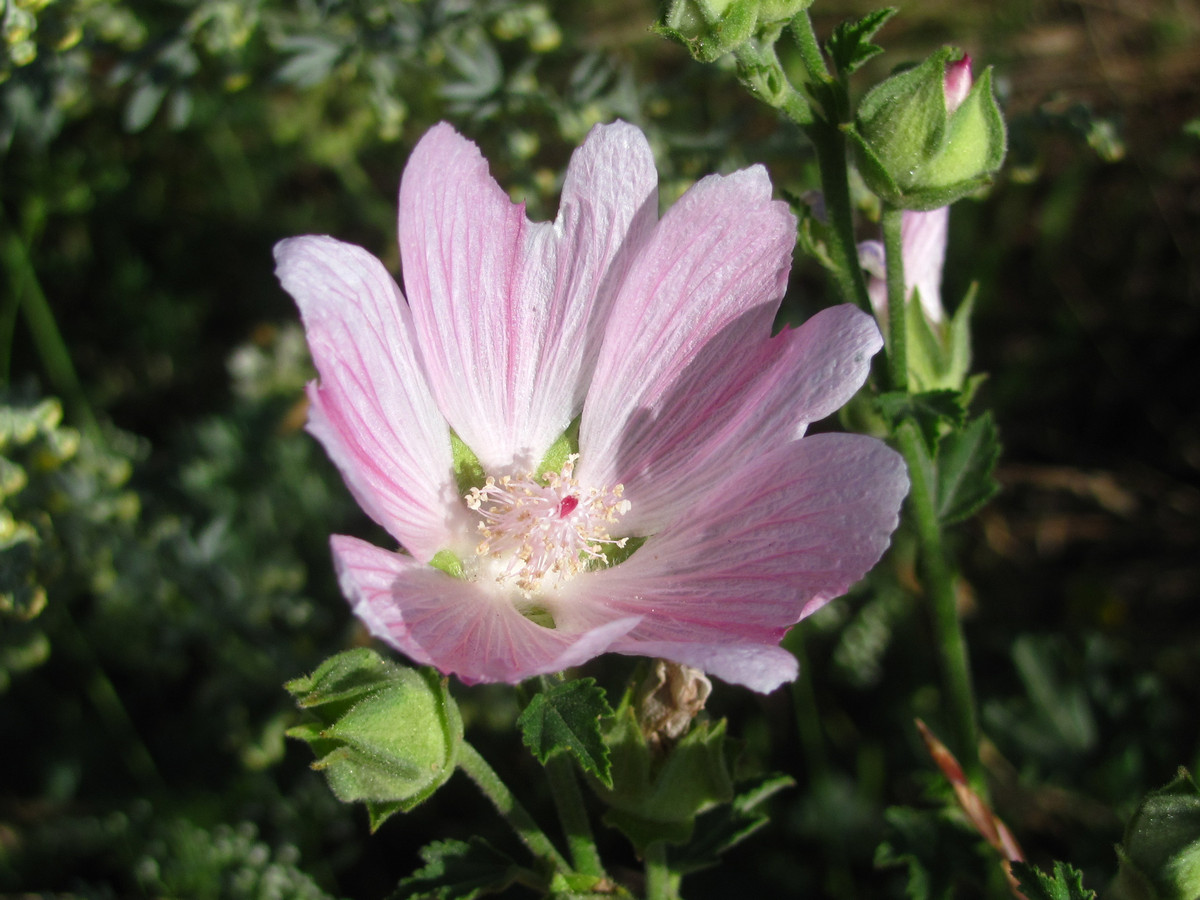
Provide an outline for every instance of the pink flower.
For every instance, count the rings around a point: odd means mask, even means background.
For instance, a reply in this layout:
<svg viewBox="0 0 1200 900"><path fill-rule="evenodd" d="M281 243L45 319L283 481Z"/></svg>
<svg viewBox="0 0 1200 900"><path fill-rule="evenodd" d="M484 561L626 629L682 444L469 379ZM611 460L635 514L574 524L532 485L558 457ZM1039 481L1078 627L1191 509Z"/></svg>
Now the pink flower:
<svg viewBox="0 0 1200 900"><path fill-rule="evenodd" d="M378 260L358 247L314 235L283 241L276 249L279 277L300 307L320 381L310 385L310 431L323 443L359 504L403 546L397 553L342 535L331 540L340 582L356 613L374 634L413 659L469 681L521 681L611 652L667 658L764 692L796 676L796 660L777 644L790 626L848 588L878 560L889 541L908 482L901 459L879 441L853 434L804 436L807 424L831 414L860 387L881 340L873 320L848 305L823 311L798 328L771 337L772 322L786 283L797 226L761 167L701 180L659 220L655 169L647 140L633 125L596 126L571 159L554 223L531 223L491 177L479 150L444 123L427 132L412 153L400 186L399 236L405 295ZM488 478L471 477L464 461L476 460Z"/></svg>

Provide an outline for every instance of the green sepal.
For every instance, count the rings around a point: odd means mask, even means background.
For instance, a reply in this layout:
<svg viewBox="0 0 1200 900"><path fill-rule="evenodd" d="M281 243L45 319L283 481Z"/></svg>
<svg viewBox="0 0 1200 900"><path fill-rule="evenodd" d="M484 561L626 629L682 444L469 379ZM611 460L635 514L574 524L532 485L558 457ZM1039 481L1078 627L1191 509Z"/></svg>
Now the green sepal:
<svg viewBox="0 0 1200 900"><path fill-rule="evenodd" d="M785 24L810 6L814 0L670 0L661 21L653 28L658 34L684 44L694 59L709 63L736 50L752 40L773 44Z"/></svg>
<svg viewBox="0 0 1200 900"><path fill-rule="evenodd" d="M857 21L843 22L836 26L825 45L825 49L837 71L844 75L849 75L875 56L883 52L883 48L871 43L871 39L896 12L896 8L888 7L873 11Z"/></svg>
<svg viewBox="0 0 1200 900"><path fill-rule="evenodd" d="M725 757L725 721L696 720L689 732L663 755L649 746L638 723L635 710L627 697L613 718L604 738L611 751L612 788L592 782L597 794L609 808L604 817L605 823L624 833L640 854L654 841L663 840L673 844L685 844L692 836L696 816L731 800L734 796L732 780Z"/></svg>
<svg viewBox="0 0 1200 900"><path fill-rule="evenodd" d="M1011 863L1012 872L1018 881L1022 893L1030 900L1096 900L1096 893L1084 887L1081 873L1070 865L1060 861L1055 861L1052 875L1047 875L1034 866L1024 862Z"/></svg>
<svg viewBox="0 0 1200 900"><path fill-rule="evenodd" d="M643 536L628 536L623 547L616 544L601 544L600 549L604 556L603 567L607 568L620 564L626 560L645 544L648 538Z"/></svg>
<svg viewBox="0 0 1200 900"><path fill-rule="evenodd" d="M975 80L967 97L949 117L948 130L936 156L927 163L922 174L925 189L950 188L983 177L989 177L1001 168L1006 150L1006 135L1004 121L994 97L991 78L993 70L989 67Z"/></svg>
<svg viewBox="0 0 1200 900"><path fill-rule="evenodd" d="M564 465L570 455L578 453L581 416L575 418L551 446L543 457L537 470L539 476L551 472L561 472Z"/></svg>
<svg viewBox="0 0 1200 900"><path fill-rule="evenodd" d="M466 577L462 561L456 554L451 551L443 549L438 551L430 560L429 565L434 568L442 571L449 576L459 579Z"/></svg>
<svg viewBox="0 0 1200 900"><path fill-rule="evenodd" d="M945 365L942 375L943 380L941 386L962 389L967 383L972 361L970 337L970 321L974 311L975 299L977 295L977 283L972 283L966 295L951 318L946 333L946 348Z"/></svg>
<svg viewBox="0 0 1200 900"><path fill-rule="evenodd" d="M314 718L287 731L289 737L307 742L317 758L311 767L324 773L333 793L344 802L362 801L367 805L372 831L395 812L410 810L437 790L453 773L462 736L462 721L444 679L431 669L411 669L386 661L369 648L358 648L328 659L310 675L292 680L285 687Z"/></svg>
<svg viewBox="0 0 1200 900"><path fill-rule="evenodd" d="M431 843L420 850L420 856L425 865L400 883L388 900L473 900L486 894L501 892L514 883L520 871L519 866L509 857L478 837L473 837L466 841L439 841Z"/></svg>
<svg viewBox="0 0 1200 900"><path fill-rule="evenodd" d="M452 455L452 460L458 492L460 496L464 496L473 488L480 488L485 484L486 474L477 456L452 429L450 435Z"/></svg>
<svg viewBox="0 0 1200 900"><path fill-rule="evenodd" d="M940 151L948 126L944 85L946 65L958 54L953 48L943 47L917 66L898 72L871 89L864 97L857 110L854 131L870 151L897 190L909 189L918 170ZM868 178L868 185L875 187Z"/></svg>
<svg viewBox="0 0 1200 900"><path fill-rule="evenodd" d="M859 170L871 190L894 207L913 210L929 210L944 206L987 185L1003 163L1007 144L1004 122L993 93L990 68L976 79L967 97L953 113L947 112L944 82L947 63L961 54L953 48L943 48L915 67L893 75L867 93L859 107L854 124L843 126L856 155Z"/></svg>
<svg viewBox="0 0 1200 900"><path fill-rule="evenodd" d="M562 751L571 752L583 770L607 788L612 786L609 750L604 741L600 722L613 714L604 691L591 677L556 683L535 695L518 719L524 743L541 763L545 764L552 754Z"/></svg>
<svg viewBox="0 0 1200 900"><path fill-rule="evenodd" d="M1200 790L1188 772L1180 768L1175 779L1166 786L1147 795L1129 822L1121 845L1117 849L1121 868L1112 894L1120 900L1194 900L1200 896Z"/></svg>

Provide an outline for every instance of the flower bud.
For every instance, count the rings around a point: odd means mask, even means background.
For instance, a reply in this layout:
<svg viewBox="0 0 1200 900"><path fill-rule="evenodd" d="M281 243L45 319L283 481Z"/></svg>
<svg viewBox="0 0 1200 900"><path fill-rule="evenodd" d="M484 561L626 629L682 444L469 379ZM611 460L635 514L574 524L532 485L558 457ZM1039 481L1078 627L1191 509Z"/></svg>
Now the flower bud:
<svg viewBox="0 0 1200 900"><path fill-rule="evenodd" d="M768 36L771 42L778 37L779 29L796 15L810 6L813 0L671 0L658 31L683 43L697 60L709 62L735 50L751 39L773 29L775 34Z"/></svg>
<svg viewBox="0 0 1200 900"><path fill-rule="evenodd" d="M431 670L415 670L387 662L372 651L364 648L341 653L322 664L312 675L296 679L285 685L300 707L311 711L318 720L289 730L288 736L306 741L318 758L311 767L324 772L332 790L342 802L365 801L373 830L394 812L410 810L437 790L453 773L462 736L462 721L443 679Z"/></svg>
<svg viewBox="0 0 1200 900"><path fill-rule="evenodd" d="M951 63L957 51L946 47L916 67L894 75L872 89L863 100L850 133L862 175L872 190L888 203L906 209L927 210L946 205L988 183L1003 161L1006 146L1005 125L992 93L990 68L972 86L968 56Z"/></svg>
<svg viewBox="0 0 1200 900"><path fill-rule="evenodd" d="M1200 790L1185 769L1181 769L1173 782L1146 797L1128 824L1123 842L1118 848L1120 867L1118 878L1113 888L1113 896L1122 900L1194 900L1200 896Z"/></svg>

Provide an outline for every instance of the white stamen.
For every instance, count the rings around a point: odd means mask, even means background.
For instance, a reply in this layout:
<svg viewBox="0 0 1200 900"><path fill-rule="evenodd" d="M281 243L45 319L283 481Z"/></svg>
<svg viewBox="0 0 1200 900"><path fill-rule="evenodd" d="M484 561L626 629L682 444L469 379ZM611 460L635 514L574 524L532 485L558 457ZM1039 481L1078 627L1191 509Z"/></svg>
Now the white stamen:
<svg viewBox="0 0 1200 900"><path fill-rule="evenodd" d="M478 526L482 539L476 549L478 556L495 561L495 579L502 584L514 584L527 598L544 588L556 586L585 570L591 563L605 561L604 545L624 547L627 539L611 539L609 529L631 506L623 497L623 485L611 489L581 488L572 475L577 454L569 455L560 472L548 472L539 479L534 473L518 476L488 477L482 488L472 488L465 497L467 506L483 517Z"/></svg>

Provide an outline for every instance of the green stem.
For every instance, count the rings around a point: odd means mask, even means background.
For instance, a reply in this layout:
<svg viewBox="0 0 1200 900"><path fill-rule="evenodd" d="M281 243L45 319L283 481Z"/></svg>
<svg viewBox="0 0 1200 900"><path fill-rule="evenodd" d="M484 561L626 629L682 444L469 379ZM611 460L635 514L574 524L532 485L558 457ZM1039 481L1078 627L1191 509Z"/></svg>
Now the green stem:
<svg viewBox="0 0 1200 900"><path fill-rule="evenodd" d="M814 82L828 80L829 74L808 11L805 10L794 17L789 26L798 47L802 61L810 80Z"/></svg>
<svg viewBox="0 0 1200 900"><path fill-rule="evenodd" d="M907 366L907 302L902 241L903 210L884 204L882 216L882 226L886 263L886 274L889 334L887 353L888 370L893 391L908 391Z"/></svg>
<svg viewBox="0 0 1200 900"><path fill-rule="evenodd" d="M797 658L799 663L799 676L792 686L793 708L804 759L807 765L811 786L827 781L829 777L829 765L812 676L812 668L809 663L805 641L806 629L793 629L788 637L787 646Z"/></svg>
<svg viewBox="0 0 1200 900"><path fill-rule="evenodd" d="M464 741L459 747L457 766L476 784L535 857L562 873L570 873L571 867L496 773L472 745Z"/></svg>
<svg viewBox="0 0 1200 900"><path fill-rule="evenodd" d="M576 871L597 878L605 878L606 874L595 843L593 833L584 802L570 757L561 752L550 756L545 765L560 822L567 840L570 857Z"/></svg>
<svg viewBox="0 0 1200 900"><path fill-rule="evenodd" d="M678 889L678 878L673 875L669 867L667 857L667 845L665 841L655 841L646 848L644 859L645 885L645 900L679 900Z"/></svg>
<svg viewBox="0 0 1200 900"><path fill-rule="evenodd" d="M14 229L9 226L0 209L0 258L9 275L11 290L23 312L50 384L69 404L82 422L85 431L97 442L102 442L101 433L71 360L70 353L58 327L24 242ZM11 362L10 347L4 347L3 367L4 384L8 379L8 368Z"/></svg>
<svg viewBox="0 0 1200 900"><path fill-rule="evenodd" d="M829 255L834 265L834 279L844 300L856 304L867 312L871 310L865 278L858 257L850 192L845 137L837 125L818 119L805 129L816 150L828 223Z"/></svg>
<svg viewBox="0 0 1200 900"><path fill-rule="evenodd" d="M896 433L901 452L907 464L912 485L909 502L918 533L923 583L931 602L937 649L948 701L954 751L972 785L982 790L983 782L978 752L978 733L967 650L959 616L952 572L945 555L941 526L934 501L935 493L932 481L932 470L918 425L910 420L902 423Z"/></svg>

